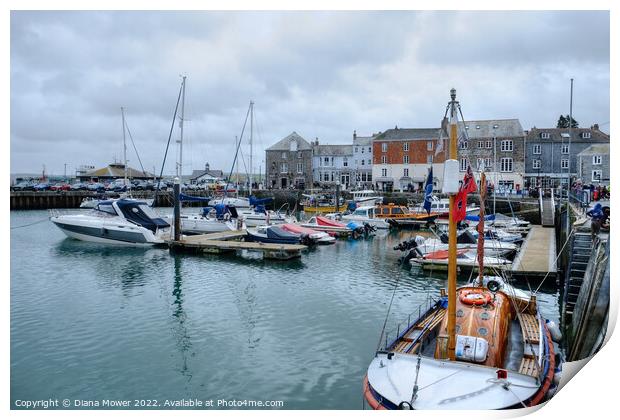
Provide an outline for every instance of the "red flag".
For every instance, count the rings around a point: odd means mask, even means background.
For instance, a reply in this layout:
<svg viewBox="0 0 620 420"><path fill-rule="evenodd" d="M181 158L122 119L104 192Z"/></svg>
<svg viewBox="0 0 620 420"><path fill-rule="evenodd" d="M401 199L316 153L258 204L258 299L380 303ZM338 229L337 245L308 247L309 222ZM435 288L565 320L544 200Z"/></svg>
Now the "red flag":
<svg viewBox="0 0 620 420"><path fill-rule="evenodd" d="M477 189L476 183L470 166L468 165L463 181L455 198L455 207L453 211L453 215L455 222L459 222L465 219L466 214L467 200L467 195L468 193L476 191Z"/></svg>

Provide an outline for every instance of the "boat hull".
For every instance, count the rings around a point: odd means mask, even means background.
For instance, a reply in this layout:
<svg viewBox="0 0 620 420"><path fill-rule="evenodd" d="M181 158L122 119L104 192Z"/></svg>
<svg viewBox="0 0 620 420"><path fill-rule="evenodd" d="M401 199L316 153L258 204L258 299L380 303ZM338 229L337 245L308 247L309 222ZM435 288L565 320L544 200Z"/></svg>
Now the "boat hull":
<svg viewBox="0 0 620 420"><path fill-rule="evenodd" d="M51 221L66 235L71 238L83 241L100 243L105 244L126 245L132 246L150 246L156 243L164 243L160 240L156 241L147 234L131 227L127 227L121 229L110 226L106 227L89 226L79 225L62 221L56 219Z"/></svg>

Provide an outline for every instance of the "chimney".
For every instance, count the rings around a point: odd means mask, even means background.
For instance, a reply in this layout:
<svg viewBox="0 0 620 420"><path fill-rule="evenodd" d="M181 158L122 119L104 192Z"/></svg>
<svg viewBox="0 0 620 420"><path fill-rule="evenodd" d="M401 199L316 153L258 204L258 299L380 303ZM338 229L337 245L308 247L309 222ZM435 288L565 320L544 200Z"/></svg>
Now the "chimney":
<svg viewBox="0 0 620 420"><path fill-rule="evenodd" d="M315 143L318 147L319 143L319 140L317 136L315 139Z"/></svg>
<svg viewBox="0 0 620 420"><path fill-rule="evenodd" d="M599 126L596 122L592 127L592 130L599 131Z"/></svg>
<svg viewBox="0 0 620 420"><path fill-rule="evenodd" d="M357 135L356 134L356 130L354 130L353 135L353 140L356 140Z"/></svg>
<svg viewBox="0 0 620 420"><path fill-rule="evenodd" d="M209 163L206 163L205 166L205 171L209 171L210 170L210 166Z"/></svg>

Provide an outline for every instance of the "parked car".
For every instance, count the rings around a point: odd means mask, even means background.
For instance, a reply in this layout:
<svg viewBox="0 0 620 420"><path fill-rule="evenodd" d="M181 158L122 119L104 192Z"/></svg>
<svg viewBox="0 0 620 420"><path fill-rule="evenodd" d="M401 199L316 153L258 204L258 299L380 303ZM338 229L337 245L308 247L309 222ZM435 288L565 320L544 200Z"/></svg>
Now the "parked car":
<svg viewBox="0 0 620 420"><path fill-rule="evenodd" d="M32 182L28 181L21 181L11 187L11 190L16 191L30 191L34 190L34 185Z"/></svg>
<svg viewBox="0 0 620 420"><path fill-rule="evenodd" d="M46 191L50 190L51 187L50 184L46 183L39 183L35 185L34 186L34 190L37 191Z"/></svg>
<svg viewBox="0 0 620 420"><path fill-rule="evenodd" d="M87 186L88 191L103 192L105 191L105 187L104 184L97 182L89 184Z"/></svg>
<svg viewBox="0 0 620 420"><path fill-rule="evenodd" d="M87 186L87 184L80 182L79 182L72 184L70 187L71 190L76 191L83 191L88 189Z"/></svg>
<svg viewBox="0 0 620 420"><path fill-rule="evenodd" d="M58 183L53 185L52 185L50 189L53 191L67 191L71 189L71 187L69 184L63 183Z"/></svg>

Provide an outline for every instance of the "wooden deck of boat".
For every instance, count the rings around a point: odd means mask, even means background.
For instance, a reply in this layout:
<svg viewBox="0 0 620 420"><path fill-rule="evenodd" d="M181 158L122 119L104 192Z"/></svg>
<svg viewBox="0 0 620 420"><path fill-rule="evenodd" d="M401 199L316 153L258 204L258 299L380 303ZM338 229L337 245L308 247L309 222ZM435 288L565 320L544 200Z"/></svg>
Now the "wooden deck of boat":
<svg viewBox="0 0 620 420"><path fill-rule="evenodd" d="M214 254L244 250L262 252L264 258L273 259L290 259L300 257L302 251L307 249L306 245L271 244L256 242L246 242L239 240L246 236L246 230L240 230L190 236L186 236L178 241L169 241L168 244L172 250L179 251L183 251L209 253L216 253Z"/></svg>
<svg viewBox="0 0 620 420"><path fill-rule="evenodd" d="M437 312L432 312L425 318L412 325L399 341L393 346L393 351L403 353L407 353L412 354L417 352L420 343L413 344L413 342L419 335L426 326L428 331L433 330L436 326L440 324L444 317L446 309L442 308Z"/></svg>
<svg viewBox="0 0 620 420"><path fill-rule="evenodd" d="M556 245L555 228L551 227L533 226L526 237L522 245L520 250L514 260L511 271L515 274L521 274L544 275L549 272L552 273L557 273L556 256Z"/></svg>

